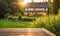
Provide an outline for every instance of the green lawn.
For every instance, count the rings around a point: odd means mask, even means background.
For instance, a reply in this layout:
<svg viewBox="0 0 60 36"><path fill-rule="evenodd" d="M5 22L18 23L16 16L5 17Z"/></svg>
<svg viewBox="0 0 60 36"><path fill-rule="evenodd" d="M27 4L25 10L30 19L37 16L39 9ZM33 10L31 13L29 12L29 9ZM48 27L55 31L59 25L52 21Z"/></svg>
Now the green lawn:
<svg viewBox="0 0 60 36"><path fill-rule="evenodd" d="M25 21L13 20L1 19L0 20L0 28L25 28L32 27L30 26L32 22L33 24L33 21ZM34 17L32 16L33 17L27 16L22 16L22 18L36 18L38 17Z"/></svg>
<svg viewBox="0 0 60 36"><path fill-rule="evenodd" d="M25 28L29 26L31 22L27 21L17 21L19 20L15 21L17 20L12 20L0 19L0 28Z"/></svg>

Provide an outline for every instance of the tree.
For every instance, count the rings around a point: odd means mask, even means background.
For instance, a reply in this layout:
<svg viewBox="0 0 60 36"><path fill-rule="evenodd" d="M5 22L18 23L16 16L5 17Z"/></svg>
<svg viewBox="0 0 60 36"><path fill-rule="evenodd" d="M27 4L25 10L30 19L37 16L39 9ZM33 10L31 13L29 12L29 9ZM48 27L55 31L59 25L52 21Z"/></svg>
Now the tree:
<svg viewBox="0 0 60 36"><path fill-rule="evenodd" d="M23 2L23 0L0 0L0 18L4 18L4 17L7 13L12 14L14 14L16 12L20 12L21 11L20 7L21 9L21 5L18 4L18 1Z"/></svg>
<svg viewBox="0 0 60 36"><path fill-rule="evenodd" d="M52 13L56 15L58 14L58 10L60 7L60 0L53 0L53 2L50 1L52 0L49 0L48 5L49 12L48 10L48 12L52 14Z"/></svg>
<svg viewBox="0 0 60 36"><path fill-rule="evenodd" d="M5 14L6 14L12 10L9 8L8 7L8 3L7 5L6 1L0 1L0 18L4 18Z"/></svg>
<svg viewBox="0 0 60 36"><path fill-rule="evenodd" d="M21 3L24 1L22 0L10 0L9 2L8 0L9 6L12 10L13 13L18 12L20 12L21 14L22 8L23 10Z"/></svg>
<svg viewBox="0 0 60 36"><path fill-rule="evenodd" d="M60 7L60 0L53 0L54 2L54 14L58 14L58 10Z"/></svg>
<svg viewBox="0 0 60 36"><path fill-rule="evenodd" d="M53 2L50 1L52 0L49 0L48 3L48 13L51 14L54 12L50 10L54 10L52 9L53 5L52 7Z"/></svg>

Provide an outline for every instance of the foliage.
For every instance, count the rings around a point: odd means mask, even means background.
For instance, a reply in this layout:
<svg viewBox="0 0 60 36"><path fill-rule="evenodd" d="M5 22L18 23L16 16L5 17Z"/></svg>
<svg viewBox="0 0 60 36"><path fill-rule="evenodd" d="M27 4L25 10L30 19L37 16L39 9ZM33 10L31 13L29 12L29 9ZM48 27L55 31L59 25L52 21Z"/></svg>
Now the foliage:
<svg viewBox="0 0 60 36"><path fill-rule="evenodd" d="M18 20L22 20L22 17L20 16L19 15Z"/></svg>
<svg viewBox="0 0 60 36"><path fill-rule="evenodd" d="M49 1L48 4L48 10L49 14L53 14L54 13L53 6L53 2Z"/></svg>
<svg viewBox="0 0 60 36"><path fill-rule="evenodd" d="M39 22L38 22L36 26L35 24L35 28L45 28L54 33L58 36L60 36L60 13L59 14L55 16L55 15L46 16L41 18ZM60 10L58 11L60 12Z"/></svg>
<svg viewBox="0 0 60 36"><path fill-rule="evenodd" d="M21 20L26 21L35 21L37 19L33 18L24 18Z"/></svg>
<svg viewBox="0 0 60 36"><path fill-rule="evenodd" d="M4 18L7 13L10 14L15 14L16 12L20 13L24 12L21 7L23 6L19 4L21 3L18 3L18 0L4 0L0 0L0 18ZM21 2L23 2L23 0L19 0Z"/></svg>
<svg viewBox="0 0 60 36"><path fill-rule="evenodd" d="M16 20L11 20L13 19L9 20L5 19L0 19L0 28L29 28L30 24L31 26L32 21L28 21ZM37 18L35 17L29 17L31 18L27 17L23 17L23 18L32 19ZM11 17L13 17L12 14ZM3 22L4 22L4 23L3 24Z"/></svg>
<svg viewBox="0 0 60 36"><path fill-rule="evenodd" d="M8 8L7 2L5 1L0 1L0 18L4 18L5 14L7 14L7 13L12 11L10 10L12 9Z"/></svg>
<svg viewBox="0 0 60 36"><path fill-rule="evenodd" d="M53 0L54 2L53 1L54 6L53 4L54 8L54 14L58 14L58 10L60 7L60 0Z"/></svg>
<svg viewBox="0 0 60 36"><path fill-rule="evenodd" d="M49 0L48 5L49 12L48 10L49 14L53 14L57 15L58 14L58 10L60 7L60 0L53 0L53 2L50 1L52 0Z"/></svg>

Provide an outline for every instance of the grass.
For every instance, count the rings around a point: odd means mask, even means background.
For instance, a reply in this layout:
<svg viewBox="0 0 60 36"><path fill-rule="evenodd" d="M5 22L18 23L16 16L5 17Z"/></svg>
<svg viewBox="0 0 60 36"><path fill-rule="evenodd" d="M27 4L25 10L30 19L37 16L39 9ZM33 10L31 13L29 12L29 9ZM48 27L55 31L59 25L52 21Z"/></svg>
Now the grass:
<svg viewBox="0 0 60 36"><path fill-rule="evenodd" d="M1 19L0 20L0 28L29 28L31 24L32 23L34 22L31 21L25 21L13 20ZM26 16L22 16L22 18L38 18L36 17L32 17L28 16L30 17Z"/></svg>
<svg viewBox="0 0 60 36"><path fill-rule="evenodd" d="M26 21L15 21L11 20L1 19L0 22L0 28L25 28L32 22Z"/></svg>
<svg viewBox="0 0 60 36"><path fill-rule="evenodd" d="M31 24L32 23L34 22L31 21L25 21L13 20L1 19L0 20L0 28L29 28ZM26 16L22 16L22 18L38 18L36 17ZM34 26L34 25L33 24L33 26Z"/></svg>

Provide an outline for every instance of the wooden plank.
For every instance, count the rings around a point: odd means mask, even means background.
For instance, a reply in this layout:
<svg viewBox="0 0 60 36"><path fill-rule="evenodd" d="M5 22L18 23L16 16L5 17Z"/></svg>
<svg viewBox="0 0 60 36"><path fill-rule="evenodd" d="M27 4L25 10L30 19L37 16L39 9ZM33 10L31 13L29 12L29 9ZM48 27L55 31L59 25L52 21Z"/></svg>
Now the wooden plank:
<svg viewBox="0 0 60 36"><path fill-rule="evenodd" d="M56 36L56 35L47 30L43 28L0 28L0 36Z"/></svg>

